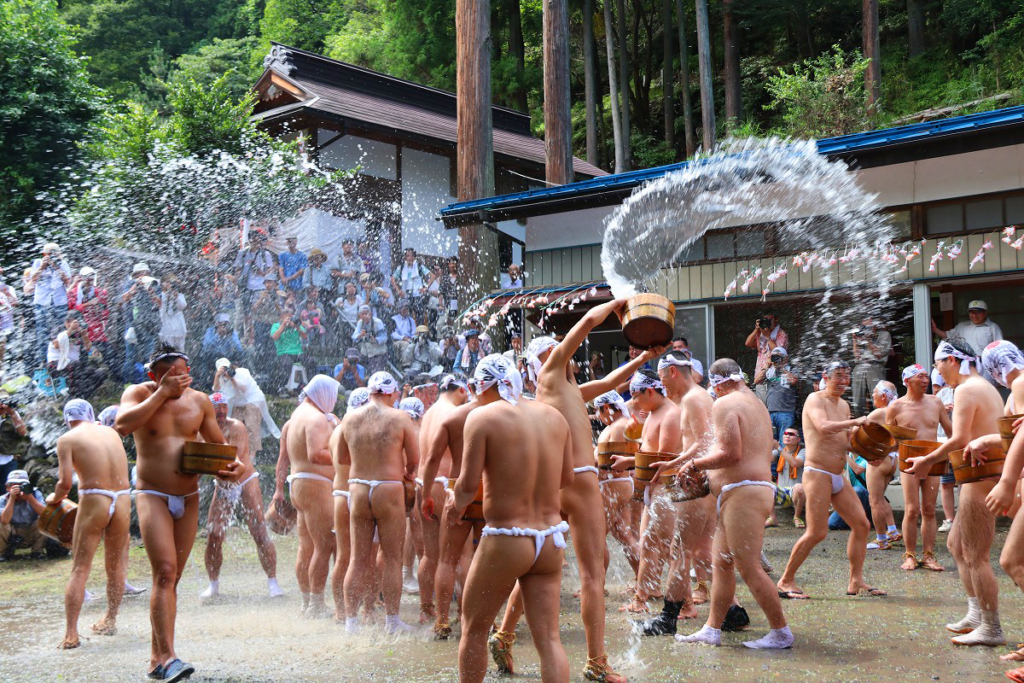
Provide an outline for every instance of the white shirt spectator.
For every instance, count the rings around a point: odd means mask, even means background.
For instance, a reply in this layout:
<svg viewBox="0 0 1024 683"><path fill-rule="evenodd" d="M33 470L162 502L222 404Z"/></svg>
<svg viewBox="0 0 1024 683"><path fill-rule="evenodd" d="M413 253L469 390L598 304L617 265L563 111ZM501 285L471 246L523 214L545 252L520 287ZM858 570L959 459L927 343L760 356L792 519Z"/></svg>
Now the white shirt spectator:
<svg viewBox="0 0 1024 683"><path fill-rule="evenodd" d="M159 312L161 324L159 335L161 341L180 349L184 347L187 332L185 318L183 312L187 306L185 297L179 292L176 297L171 297L168 292L161 292L161 306Z"/></svg>
<svg viewBox="0 0 1024 683"><path fill-rule="evenodd" d="M68 333L62 330L56 337L57 344L55 347L53 343L47 345L47 363L55 363L58 370L62 370L70 364L79 362L81 357L81 346L78 344L71 343Z"/></svg>
<svg viewBox="0 0 1024 683"><path fill-rule="evenodd" d="M32 274L40 273L34 284L34 297L33 301L34 305L51 306L68 306L68 296L61 273L70 281L71 271L67 261L62 259L56 267L52 265L42 270L42 259L34 259L32 266Z"/></svg>
<svg viewBox="0 0 1024 683"><path fill-rule="evenodd" d="M398 314L391 317L395 324L395 328L391 335L392 339L396 341L401 341L407 338L414 339L416 335L415 333L416 323L414 319L410 316L403 316Z"/></svg>
<svg viewBox="0 0 1024 683"><path fill-rule="evenodd" d="M971 346L979 357L987 346L994 341L1003 340L1003 334L1000 327L990 320L986 319L983 323L976 325L968 320L958 324L947 333L947 338L957 338Z"/></svg>

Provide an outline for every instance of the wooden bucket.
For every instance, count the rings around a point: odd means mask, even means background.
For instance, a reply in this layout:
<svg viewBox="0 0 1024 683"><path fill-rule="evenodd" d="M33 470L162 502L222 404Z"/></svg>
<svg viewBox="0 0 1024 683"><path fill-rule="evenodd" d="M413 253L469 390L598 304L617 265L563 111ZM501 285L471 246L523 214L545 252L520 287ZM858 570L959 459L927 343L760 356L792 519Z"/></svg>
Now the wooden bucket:
<svg viewBox="0 0 1024 683"><path fill-rule="evenodd" d="M225 469L226 465L236 459L237 450L236 446L201 442L185 441L183 451L181 469L184 474L205 474L214 475Z"/></svg>
<svg viewBox="0 0 1024 683"><path fill-rule="evenodd" d="M38 522L38 528L43 535L56 541L67 547L71 546L78 505L65 497L58 505L48 505L40 515Z"/></svg>
<svg viewBox="0 0 1024 683"><path fill-rule="evenodd" d="M906 472L909 470L908 459L927 455L932 452L941 445L941 443L932 441L922 440L909 440L905 441L900 441L898 446L899 458L899 471ZM942 461L932 466L927 476L940 476L946 473L948 468L948 462Z"/></svg>
<svg viewBox="0 0 1024 683"><path fill-rule="evenodd" d="M269 528L275 533L279 535L289 535L295 526L297 519L297 512L289 501L285 499L280 506L273 502L271 503L264 516Z"/></svg>
<svg viewBox="0 0 1024 683"><path fill-rule="evenodd" d="M467 507L462 517L463 521L476 522L484 522L483 506L484 490L482 480L475 498Z"/></svg>
<svg viewBox="0 0 1024 683"><path fill-rule="evenodd" d="M1013 428L1013 423L1018 419L1024 416L1024 414L1018 414L999 418L997 421L1002 442L1003 451L1008 453L1014 437Z"/></svg>
<svg viewBox="0 0 1024 683"><path fill-rule="evenodd" d="M634 347L646 349L670 343L674 335L675 317L675 305L668 299L658 294L644 293L635 295L627 300L622 318L623 334L628 342Z"/></svg>
<svg viewBox="0 0 1024 683"><path fill-rule="evenodd" d="M850 438L850 443L852 450L870 462L881 460L896 449L896 442L891 433L882 425L875 423L867 422L862 425L853 429Z"/></svg>
<svg viewBox="0 0 1024 683"><path fill-rule="evenodd" d="M642 436L643 424L635 423L631 421L624 430L624 438L633 444L640 444L642 440Z"/></svg>
<svg viewBox="0 0 1024 683"><path fill-rule="evenodd" d="M690 476L685 476L678 473L675 477L674 485L670 491L670 497L673 502L683 502L700 499L707 496L711 493L709 480L705 472L691 470Z"/></svg>
<svg viewBox="0 0 1024 683"><path fill-rule="evenodd" d="M1001 474L1005 460L1005 451L990 449L987 453L988 459L984 464L976 466L968 465L963 456L963 450L952 451L949 455L949 459L957 485L973 483L992 478L998 478Z"/></svg>
<svg viewBox="0 0 1024 683"><path fill-rule="evenodd" d="M615 442L610 441L599 443L597 447L597 452L598 466L600 470L611 470L613 456L619 455L624 456L634 456L639 449L639 444L632 442Z"/></svg>
<svg viewBox="0 0 1024 683"><path fill-rule="evenodd" d="M892 436L897 441L916 440L916 430L891 424L887 424L883 426Z"/></svg>
<svg viewBox="0 0 1024 683"><path fill-rule="evenodd" d="M648 452L638 451L635 456L635 469L633 474L634 484L634 499L643 500L645 491L652 482L654 471L651 465L656 462L666 462L676 458L679 454ZM661 483L665 483L675 474L664 473L661 477Z"/></svg>

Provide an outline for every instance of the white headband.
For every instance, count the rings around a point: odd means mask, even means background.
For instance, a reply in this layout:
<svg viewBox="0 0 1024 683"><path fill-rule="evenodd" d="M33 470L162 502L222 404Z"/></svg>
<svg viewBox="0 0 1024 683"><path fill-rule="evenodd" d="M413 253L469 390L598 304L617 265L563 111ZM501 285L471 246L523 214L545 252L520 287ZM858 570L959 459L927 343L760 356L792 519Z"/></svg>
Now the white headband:
<svg viewBox="0 0 1024 683"><path fill-rule="evenodd" d="M977 362L977 357L968 355L958 350L946 341L942 341L938 346L933 359L937 361L951 356L961 360L959 373L962 375L970 375L970 370L971 362Z"/></svg>
<svg viewBox="0 0 1024 683"><path fill-rule="evenodd" d="M927 374L927 370L920 364L913 364L905 368L902 373L902 380L904 385L906 386L908 380L920 374Z"/></svg>
<svg viewBox="0 0 1024 683"><path fill-rule="evenodd" d="M83 421L91 423L96 422L94 410L90 403L85 400L80 398L68 400L63 409L63 413L65 424L70 427L70 421Z"/></svg>
<svg viewBox="0 0 1024 683"><path fill-rule="evenodd" d="M492 354L479 361L474 374L477 395L481 394L496 385L500 396L512 405L516 405L519 397L513 377L519 374L508 359L499 354Z"/></svg>
<svg viewBox="0 0 1024 683"><path fill-rule="evenodd" d="M347 409L352 410L363 406L368 402L370 394L368 389L364 387L358 387L352 391L347 400Z"/></svg>
<svg viewBox="0 0 1024 683"><path fill-rule="evenodd" d="M370 394L378 393L389 395L397 392L399 388L397 382L391 374L385 371L379 371L370 376L367 386Z"/></svg>
<svg viewBox="0 0 1024 683"><path fill-rule="evenodd" d="M895 401L898 396L896 391L888 386L884 386L880 381L875 387L873 391L883 396L887 397L890 402Z"/></svg>
<svg viewBox="0 0 1024 683"><path fill-rule="evenodd" d="M664 386L660 379L649 377L640 372L636 372L631 379L629 387L631 393L638 393L648 389L654 389L664 394Z"/></svg>
<svg viewBox="0 0 1024 683"><path fill-rule="evenodd" d="M630 418L630 412L623 398L618 392L611 390L597 397L594 401L595 410L605 406L611 406L618 410L626 417Z"/></svg>
<svg viewBox="0 0 1024 683"><path fill-rule="evenodd" d="M335 407L340 386L339 382L333 378L319 373L313 377L304 388L302 392L303 396L308 399L322 412L326 415L331 414Z"/></svg>
<svg viewBox="0 0 1024 683"><path fill-rule="evenodd" d="M458 378L453 374L447 374L441 381L439 387L441 391L449 391L453 385L454 386L467 390L466 384L464 381Z"/></svg>
<svg viewBox="0 0 1024 683"><path fill-rule="evenodd" d="M742 374L734 373L726 376L709 373L709 383L712 388L714 388L726 382L733 381L744 383L746 382Z"/></svg>
<svg viewBox="0 0 1024 683"><path fill-rule="evenodd" d="M423 417L424 411L424 405L421 400L415 397L408 397L401 400L399 404L399 409L406 412L415 419L419 419Z"/></svg>
<svg viewBox="0 0 1024 683"><path fill-rule="evenodd" d="M544 352L557 346L558 342L554 338L545 336L532 339L527 348L527 359L528 369L531 381L536 382L543 365L539 357Z"/></svg>
<svg viewBox="0 0 1024 683"><path fill-rule="evenodd" d="M1009 388L1008 375L1015 370L1024 370L1024 355L1016 345L1006 340L1000 340L990 343L984 350L982 356L982 362L987 372L1003 386Z"/></svg>
<svg viewBox="0 0 1024 683"><path fill-rule="evenodd" d="M693 367L692 360L684 358L685 359L676 359L671 353L664 356L659 360L657 368L659 372L662 370L672 366L679 367Z"/></svg>

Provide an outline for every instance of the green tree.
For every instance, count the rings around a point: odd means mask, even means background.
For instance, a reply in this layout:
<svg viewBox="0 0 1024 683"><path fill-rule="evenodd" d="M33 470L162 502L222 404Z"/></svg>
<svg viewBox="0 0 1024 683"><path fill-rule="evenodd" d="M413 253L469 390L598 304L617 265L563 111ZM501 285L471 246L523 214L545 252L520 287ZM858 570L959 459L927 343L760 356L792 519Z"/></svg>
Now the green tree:
<svg viewBox="0 0 1024 683"><path fill-rule="evenodd" d="M21 221L41 206L37 195L59 183L66 175L65 171L78 156L78 144L86 135L89 125L102 108L101 93L89 83L86 72L87 60L76 56L74 31L59 17L55 0L1 0L0 5L0 224L5 232L13 221Z"/></svg>

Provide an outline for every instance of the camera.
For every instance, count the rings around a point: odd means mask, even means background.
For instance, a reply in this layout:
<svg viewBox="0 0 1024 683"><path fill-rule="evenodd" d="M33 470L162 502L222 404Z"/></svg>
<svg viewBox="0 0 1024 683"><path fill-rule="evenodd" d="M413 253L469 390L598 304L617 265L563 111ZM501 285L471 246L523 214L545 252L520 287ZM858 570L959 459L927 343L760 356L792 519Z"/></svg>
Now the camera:
<svg viewBox="0 0 1024 683"><path fill-rule="evenodd" d="M229 366L225 368L225 374L230 378L234 378L236 374L236 369L232 367Z"/></svg>
<svg viewBox="0 0 1024 683"><path fill-rule="evenodd" d="M22 494L28 497L33 497L34 490L35 490L31 483L20 483L18 485Z"/></svg>
<svg viewBox="0 0 1024 683"><path fill-rule="evenodd" d="M759 322L761 329L766 330L770 329L772 326L772 322L771 318L764 317L759 319L758 323Z"/></svg>

